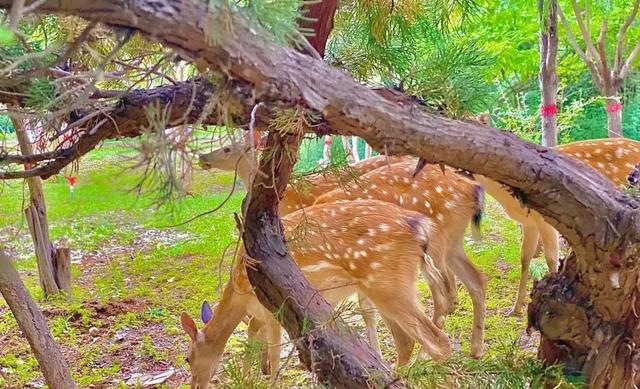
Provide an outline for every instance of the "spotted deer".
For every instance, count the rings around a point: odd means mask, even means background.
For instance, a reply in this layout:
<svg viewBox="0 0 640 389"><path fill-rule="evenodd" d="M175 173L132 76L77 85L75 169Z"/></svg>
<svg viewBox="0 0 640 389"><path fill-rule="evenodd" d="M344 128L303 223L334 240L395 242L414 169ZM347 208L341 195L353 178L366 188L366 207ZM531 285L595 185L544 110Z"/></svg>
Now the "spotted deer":
<svg viewBox="0 0 640 389"><path fill-rule="evenodd" d="M424 258L430 237L437 234L435 226L423 215L388 203L375 200L359 200L316 205L282 217L286 237L297 237L288 241L292 257L308 279L331 304L335 305L356 292L364 296L373 303L390 329L397 349L399 366L409 361L415 342L421 345L423 351L436 360L443 360L451 355L452 349L447 335L429 320L419 302L416 287L418 269L426 266ZM248 280L244 260L246 254L241 250L234 265L233 272L213 313L203 305L202 318L206 323L203 329L198 330L194 321L186 312L181 315L182 327L190 338L187 360L192 370L191 388L204 389L216 372L228 340L237 325L248 315L258 320L267 328L272 372L276 372L279 364L280 327L273 315L260 304Z"/></svg>
<svg viewBox="0 0 640 389"><path fill-rule="evenodd" d="M453 276L447 275L451 272L461 280L469 292L473 303L474 315L471 342L471 356L478 357L482 356L487 278L470 261L464 250L464 237L467 226L471 220L472 230L478 230L484 195L482 186L467 178L455 173L452 168L446 167L444 173L438 166L428 165L414 179L413 174L416 163L413 159L408 159L403 162L396 163L373 170L361 176L358 181L319 196L314 204L324 204L342 200L376 199L399 205L403 208L419 212L429 218L436 228L438 235L432 234L428 253L434 263L434 267L444 274L444 280L432 279L438 275L424 274L430 285L444 284L444 291L432 288L434 304L434 322L442 329L444 315L452 311L457 294ZM373 227L368 233L375 236L376 231ZM437 253L443 254L438 258Z"/></svg>
<svg viewBox="0 0 640 389"><path fill-rule="evenodd" d="M542 241L545 258L550 272L557 272L559 251L558 234L556 230L546 222L540 214L533 210L522 206L506 187L483 176L475 175L476 179L484 185L487 193L493 197L501 204L508 216L521 224L523 235L520 254L521 264L520 279L516 301L509 315L519 315L525 302L530 261L535 254L538 238ZM625 189L629 184L628 177L640 159L640 142L629 139L616 139L604 138L575 142L554 147L557 151L577 159L589 165L609 179L616 185Z"/></svg>
<svg viewBox="0 0 640 389"><path fill-rule="evenodd" d="M279 204L279 213L283 216L313 204L318 196L354 181L360 175L384 165L402 160L402 157L396 157L376 156L349 166L347 172L335 174L323 173L317 173L302 180L296 185L289 184ZM252 174L251 168L256 165L252 160L251 148L245 143L237 142L199 156L199 164L204 169L216 169L224 171L236 171L238 176L246 187L249 187ZM368 340L374 349L380 353L380 349L377 334L375 316L368 301L363 298L359 298L359 302L366 327ZM266 362L263 358L263 366Z"/></svg>
<svg viewBox="0 0 640 389"><path fill-rule="evenodd" d="M350 165L344 172L332 173L317 173L299 180L296 184L290 184L284 194L279 206L280 214L285 215L313 204L318 196L355 180L360 175L389 163L401 161L403 157L376 156ZM199 156L199 163L202 168L207 170L214 169L225 171L236 171L239 178L247 188L252 174L251 168L257 164L252 163L252 157L249 146L243 142L236 142Z"/></svg>

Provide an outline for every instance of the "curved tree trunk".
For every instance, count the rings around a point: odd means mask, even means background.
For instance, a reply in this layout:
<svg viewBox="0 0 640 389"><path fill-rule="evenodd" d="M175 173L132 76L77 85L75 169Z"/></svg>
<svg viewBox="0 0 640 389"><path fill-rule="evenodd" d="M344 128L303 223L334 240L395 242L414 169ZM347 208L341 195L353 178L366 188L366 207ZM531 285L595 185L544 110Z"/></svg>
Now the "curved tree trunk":
<svg viewBox="0 0 640 389"><path fill-rule="evenodd" d="M46 320L41 311L29 294L21 280L18 273L13 267L10 260L0 248L0 292L14 315L21 331L27 339L36 358L48 386L53 389L72 389L76 387L68 370L65 360L52 337Z"/></svg>
<svg viewBox="0 0 640 389"><path fill-rule="evenodd" d="M300 359L308 369L315 372L322 381L334 387L365 388L378 387L393 388L402 387L401 383L393 379L390 372L369 345L350 331L320 294L305 278L288 253L278 210L278 203L287 185L289 176L297 159L301 135L282 135L271 131L259 167L260 171L270 173L257 175L243 206L246 210L242 235L246 250L250 257L260 260L256 266L247 266L247 273L260 301L272 312L280 311L283 325L299 351Z"/></svg>

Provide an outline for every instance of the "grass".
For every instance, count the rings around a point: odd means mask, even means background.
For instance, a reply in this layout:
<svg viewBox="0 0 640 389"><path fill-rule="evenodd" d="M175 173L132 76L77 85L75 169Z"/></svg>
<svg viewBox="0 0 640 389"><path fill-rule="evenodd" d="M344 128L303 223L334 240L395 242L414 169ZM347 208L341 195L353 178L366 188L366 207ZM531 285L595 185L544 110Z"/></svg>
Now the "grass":
<svg viewBox="0 0 640 389"><path fill-rule="evenodd" d="M197 219L185 225L175 226L179 222L218 206L226 198L233 176L195 170L193 196L186 197L172 206L156 206L152 197L140 196L130 191L140 178L136 172L126 168L121 158L131 152L120 143L111 143L93 152L81 162L75 193L72 197L63 176L52 177L44 184L53 241L63 241L72 248L73 302L58 298L44 299L38 288L37 272L29 236L22 215L24 186L18 181L5 184L0 190L0 243L7 246L29 290L45 311L54 337L58 341L80 387L127 387L126 380L134 373L158 373L173 367L176 371L164 387L184 387L189 377L184 360L187 338L179 326L179 315L182 310L196 314L203 299L215 302L228 276L230 258L221 254L238 239L233 215L239 208L244 193L238 192L217 212ZM457 351L453 359L445 364L421 362L399 372L410 382L420 387L438 386L453 376L462 387L539 387L545 377L562 378L557 368L544 369L533 355L535 340L524 335L525 318L503 317L515 298L519 269L519 228L505 217L495 202L489 200L483 225L484 239L481 243L468 242L467 251L475 264L489 276L486 329L486 357L478 361L468 358L472 311L469 295L461 287L458 310L445 323ZM43 382L37 364L6 305L0 302L0 387L18 388ZM260 375L255 348L247 344L241 327L228 344L221 383L228 388L264 388L269 383ZM312 387L313 383L309 375L293 367L292 361L284 374L282 387ZM246 351L256 363L248 380L240 374L239 360ZM380 324L384 358L393 362L395 354L389 334ZM422 281L418 286L428 305L428 289ZM365 327L358 322L359 331Z"/></svg>

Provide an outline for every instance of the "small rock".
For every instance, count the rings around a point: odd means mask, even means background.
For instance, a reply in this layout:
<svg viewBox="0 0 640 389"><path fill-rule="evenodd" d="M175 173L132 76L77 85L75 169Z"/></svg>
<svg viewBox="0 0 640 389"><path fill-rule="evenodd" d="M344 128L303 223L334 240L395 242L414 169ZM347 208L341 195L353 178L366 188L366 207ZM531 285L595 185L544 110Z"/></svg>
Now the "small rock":
<svg viewBox="0 0 640 389"><path fill-rule="evenodd" d="M123 341L126 337L128 332L128 328L122 328L124 329L118 330L116 332L114 338L116 342L119 342Z"/></svg>
<svg viewBox="0 0 640 389"><path fill-rule="evenodd" d="M90 335L95 337L99 335L100 331L99 329L95 327L90 327L88 331Z"/></svg>
<svg viewBox="0 0 640 389"><path fill-rule="evenodd" d="M163 383L175 373L175 369L171 369L155 375L147 374L133 373L130 377L126 382L126 385L130 386L137 385L142 385L143 387L147 387L157 385Z"/></svg>

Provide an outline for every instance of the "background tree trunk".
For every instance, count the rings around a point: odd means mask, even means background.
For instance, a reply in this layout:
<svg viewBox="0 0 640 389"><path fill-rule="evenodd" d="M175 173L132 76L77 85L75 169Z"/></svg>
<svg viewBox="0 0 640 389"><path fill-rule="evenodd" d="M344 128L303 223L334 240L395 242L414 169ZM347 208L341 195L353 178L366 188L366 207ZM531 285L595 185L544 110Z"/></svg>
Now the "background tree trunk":
<svg viewBox="0 0 640 389"><path fill-rule="evenodd" d="M57 252L50 241L49 235L47 214L42 182L39 177L26 178L30 195L29 205L25 210L27 221L34 245L39 275L40 284L43 291L46 296L56 293L60 289L56 281L56 258ZM33 155L33 149L27 128L22 120L12 117L12 121L22 155Z"/></svg>
<svg viewBox="0 0 640 389"><path fill-rule="evenodd" d="M557 146L557 94L558 84L557 71L558 27L557 0L538 0L538 7L540 15L541 28L540 37L540 84L542 104L541 112L542 130L542 145L549 147Z"/></svg>
<svg viewBox="0 0 640 389"><path fill-rule="evenodd" d="M623 137L622 122L622 109L619 98L606 98L606 106L608 122L608 135L610 138ZM615 93L607 96L617 96L617 90Z"/></svg>
<svg viewBox="0 0 640 389"><path fill-rule="evenodd" d="M350 330L335 313L332 308L309 282L293 261L288 252L278 211L278 203L287 185L289 176L297 159L301 136L295 135L281 135L276 132L271 132L258 169L266 174L257 175L243 206L246 210L242 235L248 255L257 261L256 266L247 266L248 277L261 303L273 312L278 311L282 312L282 323L299 351L300 359L307 368L315 373L320 381L334 387L349 388L397 388L403 386L392 378L391 374L372 348Z"/></svg>
<svg viewBox="0 0 640 389"><path fill-rule="evenodd" d="M76 387L72 379L65 361L50 333L47 322L41 311L29 294L21 280L18 273L13 267L10 260L0 248L0 291L16 319L20 329L27 339L36 358L48 386L53 389L72 389Z"/></svg>

